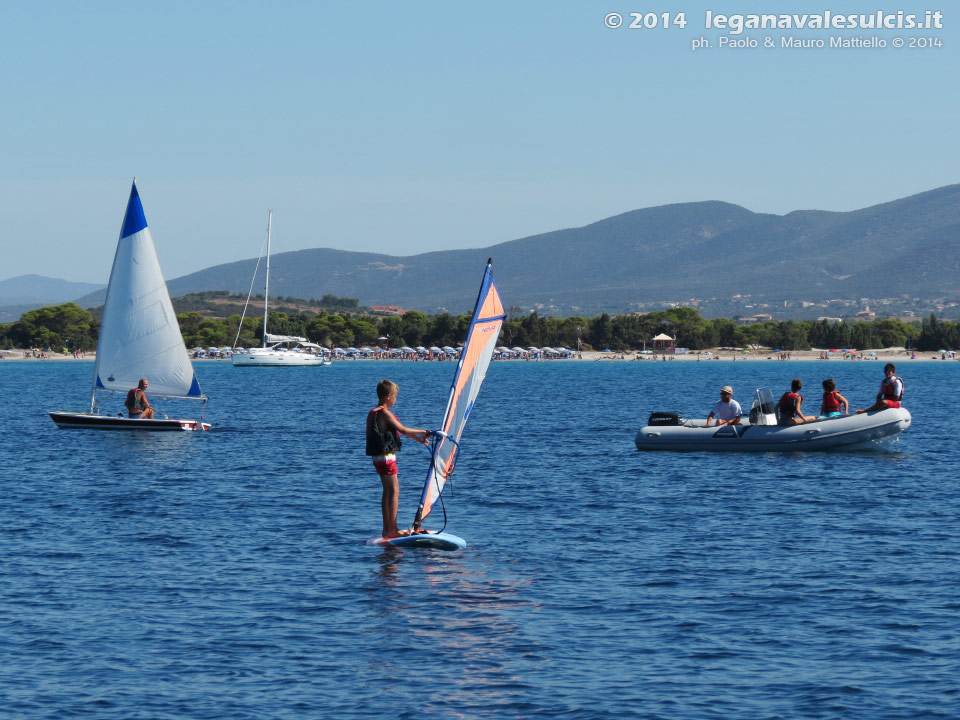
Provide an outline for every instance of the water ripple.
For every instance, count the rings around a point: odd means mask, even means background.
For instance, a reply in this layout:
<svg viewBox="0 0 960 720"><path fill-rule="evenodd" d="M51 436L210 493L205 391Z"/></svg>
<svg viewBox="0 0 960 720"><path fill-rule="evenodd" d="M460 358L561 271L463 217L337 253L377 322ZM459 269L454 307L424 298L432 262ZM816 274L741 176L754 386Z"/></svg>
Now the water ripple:
<svg viewBox="0 0 960 720"><path fill-rule="evenodd" d="M960 503L954 478L959 453L950 431L955 365L908 365L913 428L890 450L849 453L720 457L689 453L640 454L633 449L632 436L649 411L673 407L703 414L718 385L781 387L799 373L812 388L827 368L816 364L495 363L473 414L446 506L449 530L468 539L466 552L382 550L362 543L379 527L379 483L362 451L362 423L377 381L387 375L402 386L398 415L414 426L438 424L453 365L359 362L254 376L214 362L197 365L216 432L159 436L57 431L46 416L49 386L64 388L66 407L84 407L90 363L4 363L5 387L18 387L19 442L0 445L0 463L8 470L0 505L0 637L2 716L209 719L336 717L687 718L951 718L960 715L960 602ZM875 363L836 363L828 370L854 405L870 402L878 381ZM401 454L401 523L410 522L426 468L424 451L413 445ZM292 409L305 405L322 409L306 417Z"/></svg>

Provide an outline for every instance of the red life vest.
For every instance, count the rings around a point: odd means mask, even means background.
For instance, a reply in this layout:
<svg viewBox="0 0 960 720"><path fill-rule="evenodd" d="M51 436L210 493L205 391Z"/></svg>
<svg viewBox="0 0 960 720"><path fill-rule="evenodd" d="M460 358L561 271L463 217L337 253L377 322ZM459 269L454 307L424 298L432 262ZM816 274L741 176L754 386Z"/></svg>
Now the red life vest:
<svg viewBox="0 0 960 720"><path fill-rule="evenodd" d="M822 403L824 413L837 412L841 412L843 406L840 400L836 399L837 391L832 391L824 393Z"/></svg>
<svg viewBox="0 0 960 720"><path fill-rule="evenodd" d="M777 405L780 411L779 418L781 422L785 422L794 418L797 414L796 408L798 403L802 400L802 396L797 393L791 391L783 394Z"/></svg>
<svg viewBox="0 0 960 720"><path fill-rule="evenodd" d="M899 376L895 376L890 379L884 378L881 385L881 392L885 400L902 401L905 386L903 380ZM896 382L900 381L900 392L898 396L896 393Z"/></svg>

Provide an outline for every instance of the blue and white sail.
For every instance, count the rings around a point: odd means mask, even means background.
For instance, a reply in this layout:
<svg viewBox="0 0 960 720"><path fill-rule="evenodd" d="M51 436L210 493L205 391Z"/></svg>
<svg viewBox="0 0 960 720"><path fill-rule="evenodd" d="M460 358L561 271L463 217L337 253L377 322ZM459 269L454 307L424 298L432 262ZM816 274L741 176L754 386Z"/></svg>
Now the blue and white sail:
<svg viewBox="0 0 960 720"><path fill-rule="evenodd" d="M142 378L148 379L150 396L204 399L185 346L159 263L134 178L109 280L97 347L94 380L93 397L99 391L126 393Z"/></svg>

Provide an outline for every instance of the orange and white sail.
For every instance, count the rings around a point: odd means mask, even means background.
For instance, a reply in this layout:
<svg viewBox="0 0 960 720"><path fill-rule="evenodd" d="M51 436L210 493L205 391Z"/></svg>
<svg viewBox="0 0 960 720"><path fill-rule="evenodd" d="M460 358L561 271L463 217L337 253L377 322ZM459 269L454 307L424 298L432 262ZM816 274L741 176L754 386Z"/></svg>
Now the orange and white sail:
<svg viewBox="0 0 960 720"><path fill-rule="evenodd" d="M459 449L459 441L489 366L505 317L502 301L493 278L491 260L488 259L475 308L451 388L442 425L433 448L432 458L413 527L419 528L421 521L429 515L454 467Z"/></svg>

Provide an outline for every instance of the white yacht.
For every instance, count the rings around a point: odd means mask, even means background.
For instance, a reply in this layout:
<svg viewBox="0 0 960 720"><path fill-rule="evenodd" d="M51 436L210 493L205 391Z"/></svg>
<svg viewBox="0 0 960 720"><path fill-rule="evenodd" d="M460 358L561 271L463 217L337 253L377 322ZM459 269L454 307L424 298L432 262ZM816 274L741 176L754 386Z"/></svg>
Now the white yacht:
<svg viewBox="0 0 960 720"><path fill-rule="evenodd" d="M331 363L324 360L322 347L301 336L272 335L267 333L271 243L272 225L272 211L268 211L267 243L264 302L263 330L263 345L258 348L251 348L245 351L235 350L232 356L232 364L237 367L260 366L320 366Z"/></svg>

